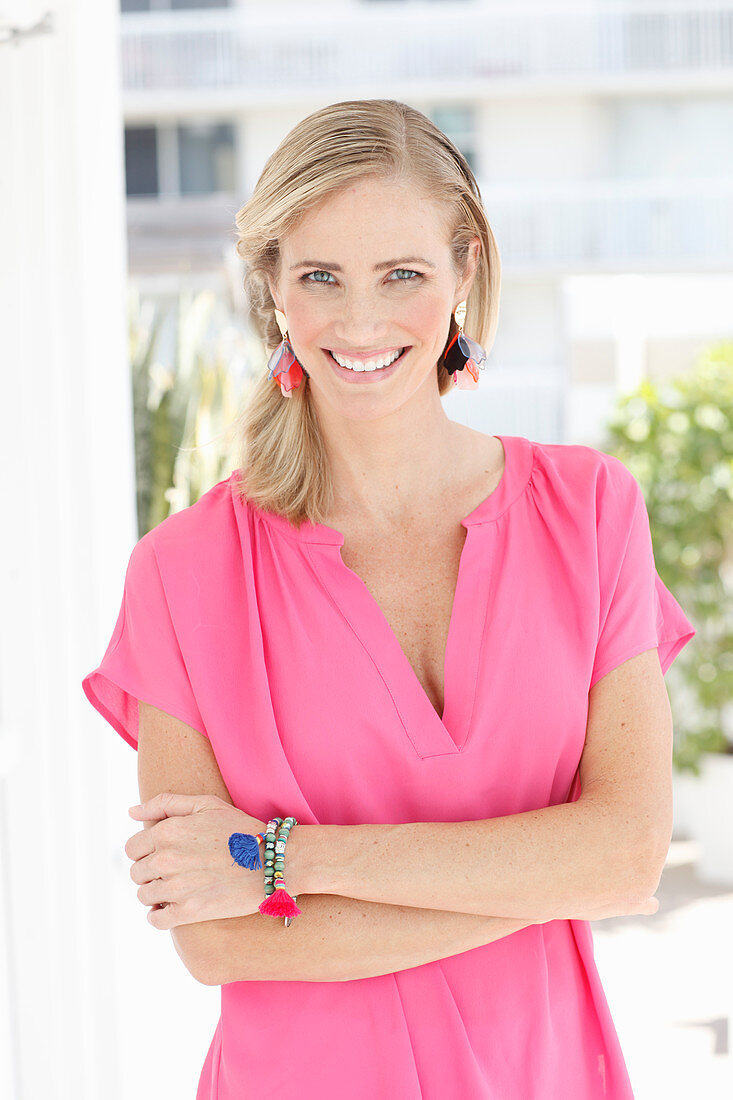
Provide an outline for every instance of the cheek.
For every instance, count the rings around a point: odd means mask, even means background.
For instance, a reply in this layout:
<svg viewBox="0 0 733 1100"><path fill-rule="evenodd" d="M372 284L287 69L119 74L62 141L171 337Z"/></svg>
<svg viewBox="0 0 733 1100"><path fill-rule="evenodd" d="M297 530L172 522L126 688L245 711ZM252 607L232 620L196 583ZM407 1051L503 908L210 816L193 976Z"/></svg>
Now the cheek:
<svg viewBox="0 0 733 1100"><path fill-rule="evenodd" d="M318 335L326 323L323 311L319 310L316 304L312 305L299 302L290 304L287 315L289 332L295 334L299 342L304 345L318 342Z"/></svg>
<svg viewBox="0 0 733 1100"><path fill-rule="evenodd" d="M425 295L406 305L400 319L405 328L419 337L421 343L429 346L444 339L444 329L448 325L443 322L442 318L445 311L445 299L441 296L429 296Z"/></svg>

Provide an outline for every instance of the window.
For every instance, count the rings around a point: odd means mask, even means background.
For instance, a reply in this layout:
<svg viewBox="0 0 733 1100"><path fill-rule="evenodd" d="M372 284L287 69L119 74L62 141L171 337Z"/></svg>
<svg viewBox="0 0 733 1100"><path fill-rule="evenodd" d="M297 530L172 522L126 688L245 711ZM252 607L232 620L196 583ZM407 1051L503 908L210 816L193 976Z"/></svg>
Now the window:
<svg viewBox="0 0 733 1100"><path fill-rule="evenodd" d="M425 112L435 124L453 143L465 157L473 173L477 176L478 161L476 144L476 126L475 109L469 105L444 105Z"/></svg>
<svg viewBox="0 0 733 1100"><path fill-rule="evenodd" d="M214 124L190 123L178 126L179 173L180 194L207 194L219 192L233 192L235 188L234 127L229 123Z"/></svg>
<svg viewBox="0 0 733 1100"><path fill-rule="evenodd" d="M126 127L125 132L125 158L126 192L128 196L146 196L157 195L159 190L158 163L158 149L157 132L154 126L147 127Z"/></svg>

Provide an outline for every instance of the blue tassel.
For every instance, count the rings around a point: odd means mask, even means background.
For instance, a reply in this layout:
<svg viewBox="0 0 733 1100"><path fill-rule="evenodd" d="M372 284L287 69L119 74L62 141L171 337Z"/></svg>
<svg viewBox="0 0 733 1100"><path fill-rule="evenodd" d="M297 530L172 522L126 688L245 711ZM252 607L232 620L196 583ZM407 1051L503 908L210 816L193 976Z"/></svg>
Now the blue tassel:
<svg viewBox="0 0 733 1100"><path fill-rule="evenodd" d="M230 852L237 864L250 869L260 869L262 866L259 853L259 843L257 837L250 834L234 833L230 835L228 843Z"/></svg>

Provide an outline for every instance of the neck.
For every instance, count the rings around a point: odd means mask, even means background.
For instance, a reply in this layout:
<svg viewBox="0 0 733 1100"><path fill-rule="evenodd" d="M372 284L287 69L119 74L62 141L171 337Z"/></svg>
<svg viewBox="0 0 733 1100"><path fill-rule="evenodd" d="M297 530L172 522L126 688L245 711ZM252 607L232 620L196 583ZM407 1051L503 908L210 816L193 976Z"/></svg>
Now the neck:
<svg viewBox="0 0 733 1100"><path fill-rule="evenodd" d="M434 515L436 504L456 483L462 469L466 443L466 429L446 416L438 395L435 403L416 414L414 409L402 408L387 416L372 420L328 420L323 432L334 485L333 511L342 523L351 520L366 524L373 530L389 530L424 516Z"/></svg>

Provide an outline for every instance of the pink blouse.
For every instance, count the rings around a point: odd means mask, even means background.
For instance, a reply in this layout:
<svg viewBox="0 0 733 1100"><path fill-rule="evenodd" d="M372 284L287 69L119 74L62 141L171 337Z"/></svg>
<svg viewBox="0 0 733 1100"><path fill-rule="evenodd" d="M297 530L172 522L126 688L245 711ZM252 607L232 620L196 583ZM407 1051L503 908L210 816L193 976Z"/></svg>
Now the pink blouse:
<svg viewBox="0 0 733 1100"><path fill-rule="evenodd" d="M139 699L148 702L196 728L209 739L234 804L261 820L292 814L302 823L338 824L461 821L516 814L577 799L590 687L623 661L656 647L663 673L696 632L656 571L646 507L639 485L621 461L586 445L544 444L519 436L499 436L507 459L500 485L461 522L466 529L446 649L444 716L439 718L369 589L341 559L342 534L327 525L307 523L298 531L283 517L241 502L234 491L237 471L140 539L131 552L118 619L101 663L81 683L89 701L129 744L137 749ZM433 1100L626 1100L634 1095L594 959L591 927L588 921L560 919L526 927L493 943L395 973L340 982L236 981L221 986L221 1013L201 1073L196 1100L243 1100L285 1089L302 1098Z"/></svg>

